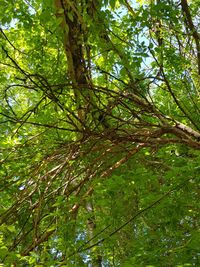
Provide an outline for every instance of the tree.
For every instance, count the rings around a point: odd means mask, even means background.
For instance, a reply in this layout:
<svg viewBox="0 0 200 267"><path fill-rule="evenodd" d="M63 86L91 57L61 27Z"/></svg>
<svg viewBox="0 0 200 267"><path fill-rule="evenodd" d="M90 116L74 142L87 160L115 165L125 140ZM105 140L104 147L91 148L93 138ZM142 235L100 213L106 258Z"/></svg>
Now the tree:
<svg viewBox="0 0 200 267"><path fill-rule="evenodd" d="M0 10L2 24L1 29L2 50L0 59L1 69L0 97L1 153L0 260L5 266L187 266L196 266L200 263L198 246L199 236L199 201L200 119L199 93L200 77L200 55L199 16L198 1L172 0L139 1L135 3L127 0L58 0L52 1L28 0L9 1L2 0Z"/></svg>

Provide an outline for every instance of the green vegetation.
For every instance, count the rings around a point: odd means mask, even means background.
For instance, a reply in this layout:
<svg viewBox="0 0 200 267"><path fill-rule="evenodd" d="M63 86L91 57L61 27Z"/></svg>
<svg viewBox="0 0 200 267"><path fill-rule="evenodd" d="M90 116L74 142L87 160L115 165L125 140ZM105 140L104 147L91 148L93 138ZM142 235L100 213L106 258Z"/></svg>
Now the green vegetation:
<svg viewBox="0 0 200 267"><path fill-rule="evenodd" d="M0 246L0 266L41 266L138 267L200 266L199 192L200 157L200 69L199 0L149 0L136 2L129 0L9 0L0 0L0 33L1 42L0 65Z"/></svg>

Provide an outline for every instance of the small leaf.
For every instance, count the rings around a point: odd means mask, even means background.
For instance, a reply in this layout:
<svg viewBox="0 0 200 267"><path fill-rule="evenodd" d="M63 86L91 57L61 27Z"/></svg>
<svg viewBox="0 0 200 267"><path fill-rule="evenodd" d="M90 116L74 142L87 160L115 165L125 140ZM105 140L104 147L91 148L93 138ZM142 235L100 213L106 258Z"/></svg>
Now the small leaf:
<svg viewBox="0 0 200 267"><path fill-rule="evenodd" d="M73 14L71 12L67 12L69 13L67 14L69 19L73 22L74 20Z"/></svg>

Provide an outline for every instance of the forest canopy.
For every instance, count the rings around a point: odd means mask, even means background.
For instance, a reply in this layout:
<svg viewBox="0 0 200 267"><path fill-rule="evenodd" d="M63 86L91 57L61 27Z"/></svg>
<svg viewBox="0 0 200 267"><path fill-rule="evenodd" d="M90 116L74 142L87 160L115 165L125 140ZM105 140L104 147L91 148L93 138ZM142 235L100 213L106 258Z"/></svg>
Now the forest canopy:
<svg viewBox="0 0 200 267"><path fill-rule="evenodd" d="M135 266L200 266L200 261L199 239L200 241L199 217L200 137L200 4L199 0L140 0L136 1L130 0L0 0L0 37L1 42L0 67L0 266L87 266L91 267L118 266L130 267Z"/></svg>

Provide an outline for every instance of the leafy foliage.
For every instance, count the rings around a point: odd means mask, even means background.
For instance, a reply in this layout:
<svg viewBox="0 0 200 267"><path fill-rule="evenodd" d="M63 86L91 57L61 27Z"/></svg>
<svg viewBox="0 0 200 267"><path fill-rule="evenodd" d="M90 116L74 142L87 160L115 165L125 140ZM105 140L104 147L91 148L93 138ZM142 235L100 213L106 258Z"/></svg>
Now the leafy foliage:
<svg viewBox="0 0 200 267"><path fill-rule="evenodd" d="M169 0L159 1L97 0L50 0L8 1L2 0L0 10L1 23L0 86L0 164L0 185L1 191L0 216L0 265L5 266L198 266L200 262L199 239L199 217L200 107L200 62L199 5L198 1L175 1Z"/></svg>

